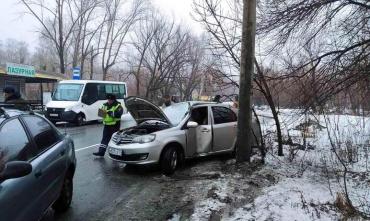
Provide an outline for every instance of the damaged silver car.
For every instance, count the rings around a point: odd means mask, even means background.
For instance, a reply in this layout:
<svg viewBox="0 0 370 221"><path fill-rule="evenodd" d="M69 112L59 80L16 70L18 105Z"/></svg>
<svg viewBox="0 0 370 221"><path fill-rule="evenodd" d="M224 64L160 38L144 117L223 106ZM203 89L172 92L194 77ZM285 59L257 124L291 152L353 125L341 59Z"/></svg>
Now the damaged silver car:
<svg viewBox="0 0 370 221"><path fill-rule="evenodd" d="M144 99L136 97L130 97L125 100L125 105L128 111L133 117L137 123L136 126L122 130L114 134L108 146L109 157L114 160L128 164L148 164L159 163L163 173L170 176L176 169L185 159L215 154L228 153L232 153L235 148L237 129L237 115L233 110L222 104L206 102L187 102L177 103L163 109Z"/></svg>

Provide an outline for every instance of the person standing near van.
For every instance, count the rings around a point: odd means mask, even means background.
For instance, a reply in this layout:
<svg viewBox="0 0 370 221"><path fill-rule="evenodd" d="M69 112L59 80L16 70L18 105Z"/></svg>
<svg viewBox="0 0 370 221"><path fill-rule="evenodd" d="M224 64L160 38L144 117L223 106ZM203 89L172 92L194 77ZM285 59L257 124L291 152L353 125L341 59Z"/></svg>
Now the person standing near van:
<svg viewBox="0 0 370 221"><path fill-rule="evenodd" d="M99 148L98 152L94 152L93 155L103 157L105 154L107 146L111 138L114 133L120 130L120 127L121 117L123 113L123 108L120 102L118 102L115 95L113 94L107 94L107 102L103 104L102 108L99 111L99 115L103 118L103 122L104 126L102 139Z"/></svg>

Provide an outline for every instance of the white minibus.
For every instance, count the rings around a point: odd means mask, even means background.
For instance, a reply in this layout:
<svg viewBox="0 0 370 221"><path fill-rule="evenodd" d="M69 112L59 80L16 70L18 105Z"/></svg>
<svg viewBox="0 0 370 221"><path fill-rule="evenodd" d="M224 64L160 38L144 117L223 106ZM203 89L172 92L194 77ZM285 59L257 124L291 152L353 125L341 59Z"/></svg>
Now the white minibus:
<svg viewBox="0 0 370 221"><path fill-rule="evenodd" d="M126 83L122 82L87 80L65 80L59 82L56 88L52 94L52 100L46 104L46 111L45 115L51 122L55 123L62 120L61 117L63 113L68 113L68 116L71 116L68 121L80 125L86 122L102 119L98 115L98 110L106 101L106 94L112 94L116 95L117 99L122 105L124 108L124 99L127 95L127 90Z"/></svg>

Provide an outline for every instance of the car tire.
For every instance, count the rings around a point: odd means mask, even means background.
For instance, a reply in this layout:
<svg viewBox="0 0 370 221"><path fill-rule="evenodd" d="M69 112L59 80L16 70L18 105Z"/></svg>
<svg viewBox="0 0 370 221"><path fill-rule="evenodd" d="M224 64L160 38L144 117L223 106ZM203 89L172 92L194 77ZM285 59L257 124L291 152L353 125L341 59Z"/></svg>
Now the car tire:
<svg viewBox="0 0 370 221"><path fill-rule="evenodd" d="M166 148L162 154L161 163L160 161L161 167L161 169L163 174L168 176L172 175L175 171L178 165L179 159L179 154L176 148L172 147L168 147L170 148Z"/></svg>
<svg viewBox="0 0 370 221"><path fill-rule="evenodd" d="M61 192L59 197L55 202L53 205L53 209L58 213L64 212L67 211L70 206L72 200L73 192L73 179L71 175L67 175L64 180Z"/></svg>
<svg viewBox="0 0 370 221"><path fill-rule="evenodd" d="M76 117L76 125L78 126L82 126L84 123L84 117L80 112Z"/></svg>

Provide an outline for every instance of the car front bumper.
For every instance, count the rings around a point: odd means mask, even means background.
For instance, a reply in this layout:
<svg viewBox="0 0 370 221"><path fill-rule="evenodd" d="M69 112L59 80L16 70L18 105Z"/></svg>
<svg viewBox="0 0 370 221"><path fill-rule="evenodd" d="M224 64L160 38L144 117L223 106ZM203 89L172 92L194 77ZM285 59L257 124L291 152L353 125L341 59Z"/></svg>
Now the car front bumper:
<svg viewBox="0 0 370 221"><path fill-rule="evenodd" d="M158 163L160 159L161 147L161 143L155 141L147 143L141 143L143 144L138 143L122 144L118 145L111 141L109 142L107 151L110 158L115 161L122 162L128 164L136 164L141 165Z"/></svg>

